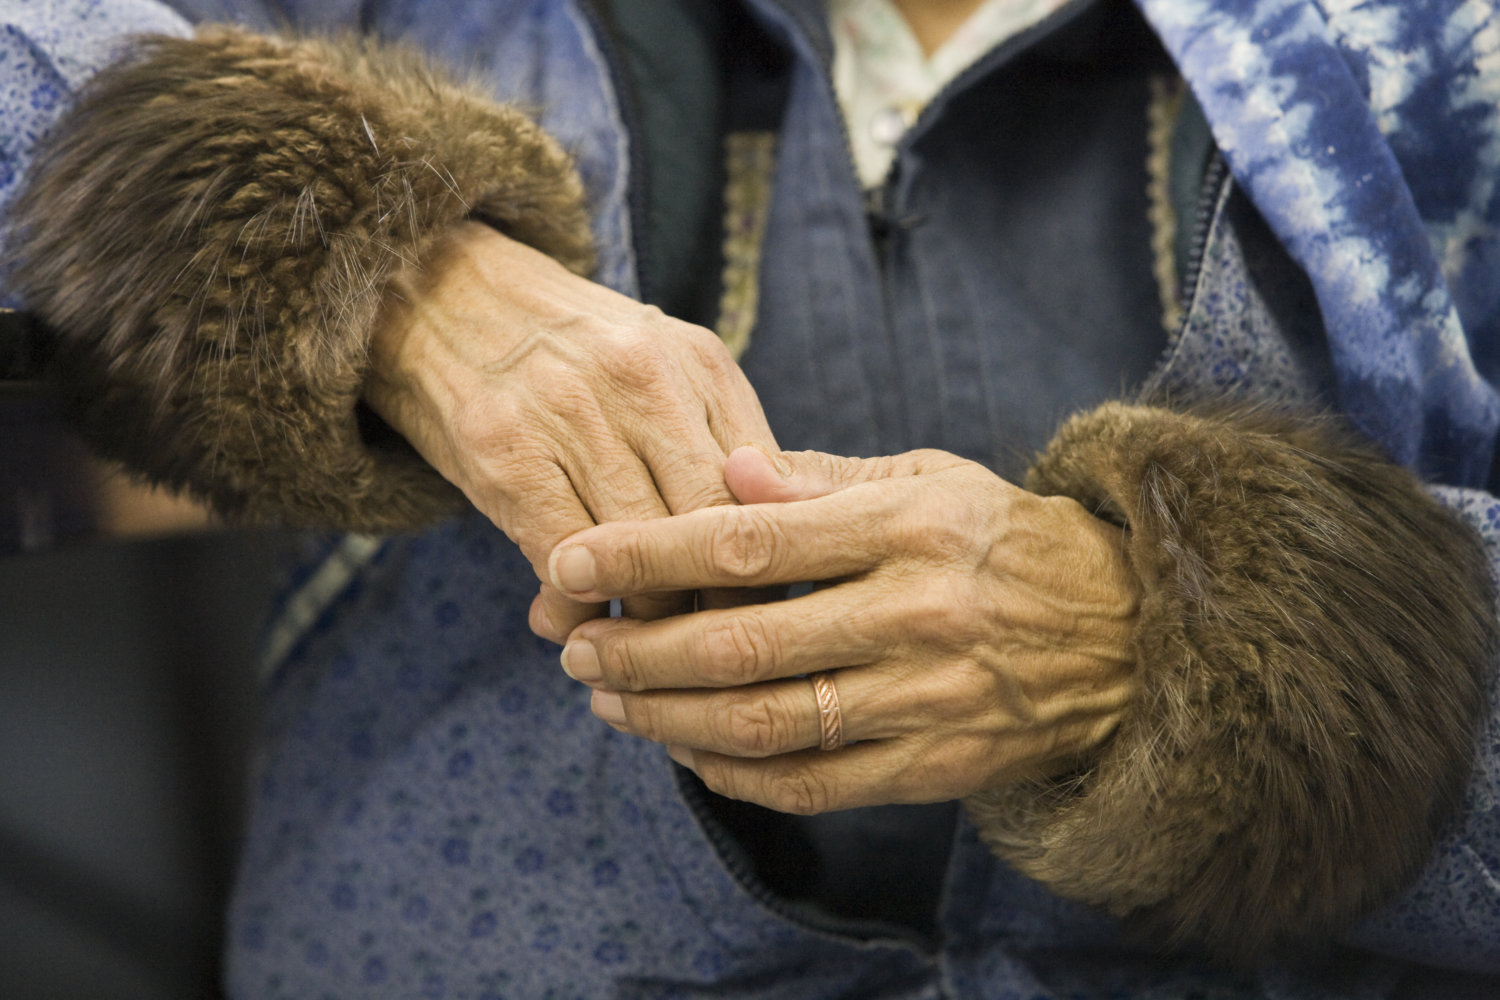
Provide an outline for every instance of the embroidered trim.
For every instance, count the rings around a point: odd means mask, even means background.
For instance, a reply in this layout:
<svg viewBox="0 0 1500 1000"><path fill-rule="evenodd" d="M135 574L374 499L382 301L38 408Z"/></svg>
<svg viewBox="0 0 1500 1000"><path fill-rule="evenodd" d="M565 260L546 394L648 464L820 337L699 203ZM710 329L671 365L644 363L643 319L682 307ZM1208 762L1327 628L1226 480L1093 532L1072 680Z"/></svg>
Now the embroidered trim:
<svg viewBox="0 0 1500 1000"><path fill-rule="evenodd" d="M1171 195L1170 181L1172 164L1171 147L1173 132L1181 111L1186 90L1180 79L1154 75L1150 81L1150 97L1148 107L1148 216L1152 231L1151 243L1154 275L1157 284L1163 325L1169 334L1176 335L1183 322L1183 294L1178 282L1175 243L1179 223Z"/></svg>
<svg viewBox="0 0 1500 1000"><path fill-rule="evenodd" d="M725 139L726 174L722 287L717 333L737 360L748 346L758 310L759 269L770 202L776 147L776 133L768 131L732 132Z"/></svg>

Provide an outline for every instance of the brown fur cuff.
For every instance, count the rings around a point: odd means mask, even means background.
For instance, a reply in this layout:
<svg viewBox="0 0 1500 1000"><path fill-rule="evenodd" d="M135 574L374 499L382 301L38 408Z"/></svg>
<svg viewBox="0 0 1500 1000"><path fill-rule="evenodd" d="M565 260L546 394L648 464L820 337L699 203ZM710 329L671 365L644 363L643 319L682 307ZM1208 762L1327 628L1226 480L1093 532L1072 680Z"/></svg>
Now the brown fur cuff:
<svg viewBox="0 0 1500 1000"><path fill-rule="evenodd" d="M1040 493L1066 495L1129 526L1127 555L1145 587L1137 633L1138 691L1132 708L1092 766L1065 779L1019 785L975 796L966 804L981 833L1001 858L1060 893L1134 918L1175 943L1199 943L1226 957L1245 961L1278 946L1321 940L1409 882L1426 859L1436 832L1463 789L1482 700L1481 678L1496 647L1491 577L1478 539L1430 498L1412 476L1323 422L1291 424L1258 414L1197 415L1112 404L1066 423L1032 472L1027 486Z"/></svg>
<svg viewBox="0 0 1500 1000"><path fill-rule="evenodd" d="M15 219L21 265L17 286L29 307L60 333L59 375L82 427L95 446L153 480L200 495L228 516L370 531L413 527L458 508L461 496L391 434L365 439L358 418L369 334L387 282L398 267L422 262L446 226L475 215L584 273L592 260L582 189L567 156L524 115L436 76L414 56L358 42L289 41L216 27L191 40L147 39L131 59L102 73L45 143Z"/></svg>

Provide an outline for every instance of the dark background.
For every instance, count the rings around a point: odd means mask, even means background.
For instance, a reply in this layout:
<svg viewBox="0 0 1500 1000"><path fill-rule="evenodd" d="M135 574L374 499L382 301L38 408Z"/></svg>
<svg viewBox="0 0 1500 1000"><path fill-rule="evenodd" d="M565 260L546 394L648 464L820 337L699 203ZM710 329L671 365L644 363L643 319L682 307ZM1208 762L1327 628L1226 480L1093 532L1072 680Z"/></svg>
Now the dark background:
<svg viewBox="0 0 1500 1000"><path fill-rule="evenodd" d="M0 948L0 997L40 1000L85 997L165 999L216 996L223 902L233 875L256 686L254 652L281 555L280 541L268 534L218 531L152 540L70 542L45 551L0 555Z"/></svg>

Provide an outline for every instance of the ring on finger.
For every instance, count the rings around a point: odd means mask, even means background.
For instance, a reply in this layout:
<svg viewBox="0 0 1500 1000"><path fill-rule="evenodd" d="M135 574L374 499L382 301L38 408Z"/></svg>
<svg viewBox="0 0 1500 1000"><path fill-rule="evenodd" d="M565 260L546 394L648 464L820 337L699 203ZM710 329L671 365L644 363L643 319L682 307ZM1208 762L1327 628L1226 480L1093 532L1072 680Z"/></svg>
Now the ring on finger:
<svg viewBox="0 0 1500 1000"><path fill-rule="evenodd" d="M820 738L819 749L825 751L837 750L844 745L844 741L841 712L839 698L832 671L820 671L809 676L814 688L820 725Z"/></svg>

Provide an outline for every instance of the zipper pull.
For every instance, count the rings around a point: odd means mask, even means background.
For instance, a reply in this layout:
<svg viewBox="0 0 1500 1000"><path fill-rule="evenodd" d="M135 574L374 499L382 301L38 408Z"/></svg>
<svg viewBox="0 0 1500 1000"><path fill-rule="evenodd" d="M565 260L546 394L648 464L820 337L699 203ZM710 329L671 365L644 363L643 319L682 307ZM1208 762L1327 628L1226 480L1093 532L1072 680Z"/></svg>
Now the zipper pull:
<svg viewBox="0 0 1500 1000"><path fill-rule="evenodd" d="M896 233L914 228L923 221L923 217L914 213L899 213L890 206L890 193L895 180L894 172L886 183L878 187L864 190L862 198L867 227L878 257L883 267L890 241Z"/></svg>

